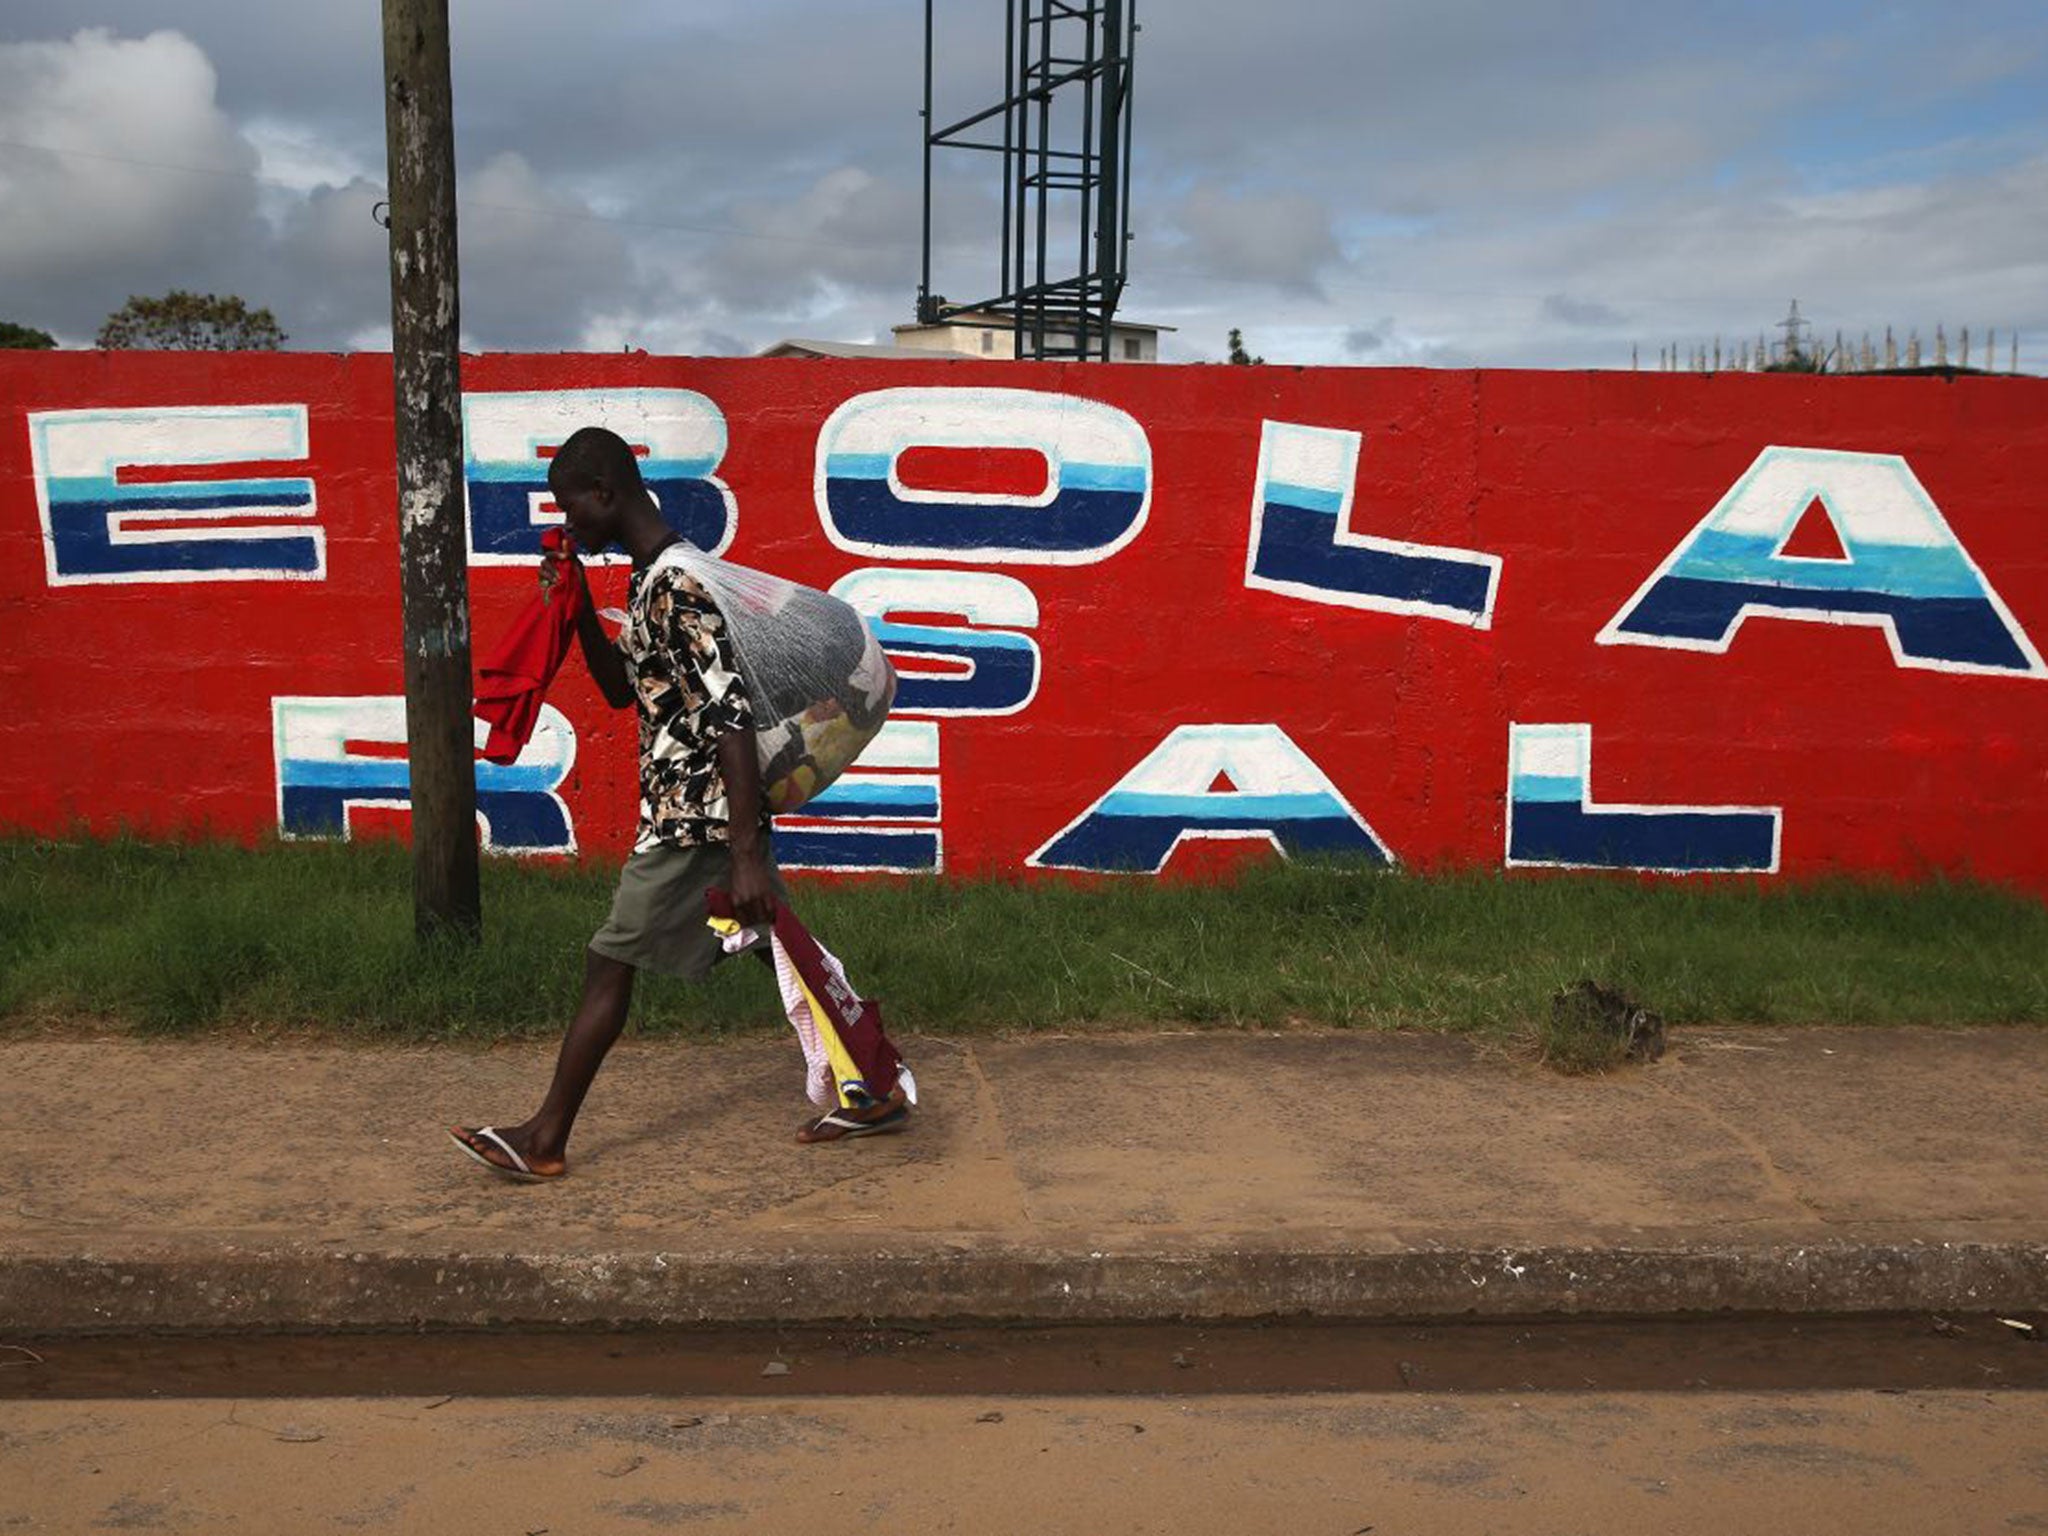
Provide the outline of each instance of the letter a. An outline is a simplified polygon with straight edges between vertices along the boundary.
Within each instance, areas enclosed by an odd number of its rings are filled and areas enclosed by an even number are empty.
[[[1350,853],[1378,863],[1394,863],[1393,855],[1329,780],[1277,724],[1204,724],[1179,726],[1138,765],[1027,861],[1031,866],[1109,872],[1160,872],[1183,839],[1265,840],[1283,854],[1303,852]],[[1231,787],[1215,788],[1220,775]]]
[[[1897,665],[1957,673],[2047,676],[2041,656],[1964,549],[1903,458],[1893,455],[1770,447],[1599,634],[1598,642],[1725,652],[1745,620],[1755,615],[1883,628]],[[1784,553],[1805,515],[1816,505],[1831,523],[1846,558],[1817,558]]]

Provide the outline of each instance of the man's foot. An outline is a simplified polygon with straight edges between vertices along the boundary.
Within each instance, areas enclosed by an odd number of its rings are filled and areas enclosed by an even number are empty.
[[[796,1139],[799,1144],[812,1144],[901,1131],[907,1127],[911,1111],[899,1091],[887,1099],[856,1108],[841,1108],[806,1122],[797,1132]]]
[[[449,1134],[461,1151],[490,1170],[508,1178],[526,1182],[544,1182],[561,1178],[566,1172],[565,1160],[535,1155],[524,1144],[526,1135],[518,1128],[503,1131],[488,1126],[477,1128],[450,1127]]]

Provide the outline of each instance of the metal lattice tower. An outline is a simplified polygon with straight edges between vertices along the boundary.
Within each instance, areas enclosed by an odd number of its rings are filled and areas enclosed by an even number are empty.
[[[1775,326],[1787,334],[1781,355],[1785,360],[1790,361],[1806,354],[1808,349],[1807,334],[1811,329],[1811,324],[1800,315],[1797,298],[1791,301],[1788,316]]]
[[[917,314],[921,324],[941,324],[971,311],[1009,315],[1017,358],[1109,359],[1112,320],[1126,283],[1129,225],[1126,174],[1130,157],[1132,64],[1135,0],[1005,0],[1004,99],[943,128],[933,125],[933,3],[926,0],[926,28],[923,262]],[[995,295],[972,304],[952,304],[932,291],[932,158],[941,147],[997,154],[1004,167],[1000,281]]]

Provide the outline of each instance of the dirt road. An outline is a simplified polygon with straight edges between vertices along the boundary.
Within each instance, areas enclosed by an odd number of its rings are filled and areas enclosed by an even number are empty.
[[[2048,1531],[2048,1445],[2040,1396],[2028,1392],[1802,1393],[1126,1397],[494,1399],[321,1399],[15,1402],[0,1409],[0,1531],[144,1531],[605,1533],[847,1531],[1010,1533],[1283,1533],[1287,1536],[1465,1536],[1469,1533],[1958,1533]]]
[[[1663,1323],[1167,1326],[1114,1329],[823,1329],[57,1341],[0,1351],[0,1531],[503,1532],[796,1531],[1194,1533],[1360,1536],[1579,1533],[2048,1533],[2048,1346],[1993,1317],[1698,1320]]]

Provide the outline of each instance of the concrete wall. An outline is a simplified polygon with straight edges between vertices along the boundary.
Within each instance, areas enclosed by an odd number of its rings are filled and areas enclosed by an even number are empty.
[[[491,355],[466,361],[474,637],[486,649],[532,592],[536,531],[548,518],[540,454],[579,423],[604,420],[647,449],[647,471],[673,521],[705,546],[845,595],[871,616],[906,674],[900,710],[866,763],[778,840],[791,864],[900,871],[1197,870],[1255,851],[1337,849],[1414,865],[1609,866],[1685,873],[1968,872],[2048,892],[2048,518],[2048,381],[1060,366]],[[403,827],[405,796],[389,364],[384,356],[37,353],[0,356],[0,508],[17,554],[0,566],[6,710],[0,720],[0,826],[336,836]],[[520,764],[479,770],[490,844],[506,852],[621,851],[634,818],[633,731],[574,667]],[[601,601],[619,601],[625,570],[595,572]]]

